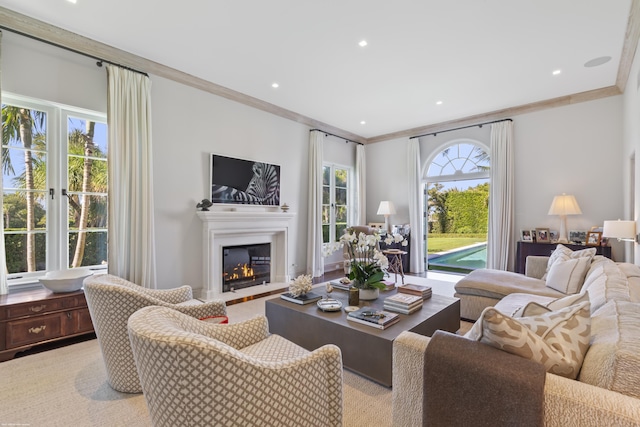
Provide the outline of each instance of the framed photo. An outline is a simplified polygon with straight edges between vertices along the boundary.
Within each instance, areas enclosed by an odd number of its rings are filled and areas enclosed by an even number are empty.
[[[549,234],[550,236],[550,243],[558,243],[559,237],[559,232],[556,230],[550,230]]]
[[[550,233],[548,228],[536,228],[536,242],[539,243],[550,243]]]
[[[599,246],[601,242],[602,234],[601,232],[597,231],[588,231],[586,234],[586,245],[591,246]]]
[[[570,243],[579,244],[585,244],[586,240],[586,231],[569,230],[569,237],[568,239]]]
[[[526,242],[533,242],[533,235],[531,230],[521,230],[521,241]]]
[[[280,202],[280,166],[271,164],[242,159],[226,157],[221,155],[211,154],[211,203],[262,205],[278,206]]]

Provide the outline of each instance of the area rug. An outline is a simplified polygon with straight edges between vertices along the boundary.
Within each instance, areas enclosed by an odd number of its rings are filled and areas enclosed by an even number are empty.
[[[0,363],[0,372],[2,395],[0,399],[0,425],[47,426],[152,426],[143,394],[126,394],[115,391],[106,383],[106,375],[97,341],[91,340],[80,343]],[[344,371],[344,425],[350,427],[391,426],[391,390],[363,378],[348,371]]]

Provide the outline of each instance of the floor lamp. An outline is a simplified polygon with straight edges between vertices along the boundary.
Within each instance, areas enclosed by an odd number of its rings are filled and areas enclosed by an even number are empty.
[[[574,196],[563,193],[563,195],[555,196],[549,210],[548,215],[559,215],[561,220],[560,233],[558,243],[568,243],[567,235],[566,220],[566,215],[574,215],[583,214]]]

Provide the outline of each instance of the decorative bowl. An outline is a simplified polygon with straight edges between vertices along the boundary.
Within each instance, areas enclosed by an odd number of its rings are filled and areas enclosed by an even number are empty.
[[[92,275],[91,270],[80,268],[75,268],[66,270],[52,271],[48,272],[42,277],[39,280],[45,287],[54,293],[72,292],[81,289],[85,278]]]

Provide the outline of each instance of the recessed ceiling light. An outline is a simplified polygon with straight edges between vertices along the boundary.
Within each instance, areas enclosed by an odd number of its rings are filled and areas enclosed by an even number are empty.
[[[274,82],[271,86],[274,88],[278,88],[279,86],[279,84]]]
[[[360,122],[361,125],[365,125],[366,124],[366,120],[365,122],[364,120]]]
[[[609,62],[612,58],[609,56],[604,56],[596,58],[586,62],[584,65],[586,67],[594,67],[605,64],[605,63]]]
[[[551,73],[554,75],[558,75],[561,74],[561,70],[559,69],[555,70]]]
[[[368,44],[366,40],[363,40],[358,43],[360,47],[364,47],[368,45],[366,44]]]
[[[77,0],[66,0],[69,2],[75,4],[77,3]]]
[[[443,101],[438,101],[437,100],[436,105],[442,105],[443,103]]]

